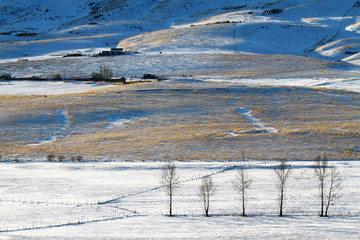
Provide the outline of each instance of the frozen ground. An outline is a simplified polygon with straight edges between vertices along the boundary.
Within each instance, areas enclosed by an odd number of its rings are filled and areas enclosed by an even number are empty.
[[[174,198],[174,211],[177,216],[172,218],[165,216],[167,212],[167,199],[163,187],[159,186],[159,180],[162,162],[54,163],[1,163],[1,170],[2,193],[0,205],[2,213],[0,219],[1,227],[0,236],[4,238],[28,239],[37,238],[102,238],[179,239],[198,238],[223,239],[244,238],[254,239],[265,238],[276,239],[280,238],[295,239],[323,238],[328,239],[358,239],[358,224],[360,211],[359,204],[359,161],[344,162],[336,161],[330,163],[339,168],[343,176],[342,195],[330,209],[330,218],[321,218],[317,216],[319,209],[317,182],[311,167],[312,161],[291,161],[294,169],[286,189],[286,203],[285,212],[287,216],[282,218],[277,217],[277,194],[274,167],[278,162],[266,162],[250,161],[245,163],[250,177],[254,180],[248,192],[247,212],[249,217],[238,216],[240,209],[239,197],[232,187],[232,180],[236,173],[236,168],[241,162],[176,162],[180,179]],[[217,194],[213,197],[210,205],[212,217],[204,218],[197,191],[202,176],[212,175],[217,188]]]

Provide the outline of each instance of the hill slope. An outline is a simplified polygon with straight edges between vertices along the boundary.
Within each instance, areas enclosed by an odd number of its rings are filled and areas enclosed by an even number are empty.
[[[32,1],[4,0],[0,2],[0,58],[4,60],[35,56],[62,56],[65,51],[78,51],[90,54],[102,48],[119,45],[129,49],[144,52],[173,51],[204,52],[208,51],[257,53],[307,56],[335,61],[343,61],[360,65],[359,55],[360,1],[356,0],[343,1],[339,0],[273,0],[241,1],[227,0],[223,1],[149,0],[137,0],[133,1],[121,0],[86,0],[74,1],[66,0],[59,2],[47,0],[36,3]]]

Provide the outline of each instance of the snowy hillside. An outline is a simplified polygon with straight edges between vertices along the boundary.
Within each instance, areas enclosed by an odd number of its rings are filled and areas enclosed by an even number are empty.
[[[359,65],[359,51],[360,2],[356,0],[328,0],[324,1],[292,0],[245,0],[241,1],[227,0],[223,1],[147,0],[128,1],[124,0],[90,0],[72,1],[68,0],[57,2],[48,0],[39,2],[14,0],[3,0],[0,4],[0,59],[14,59],[45,55],[51,57],[62,55],[64,51],[78,51],[92,53],[98,49],[118,45],[141,51],[209,51],[215,49],[221,51],[308,56],[335,61],[343,61]]]

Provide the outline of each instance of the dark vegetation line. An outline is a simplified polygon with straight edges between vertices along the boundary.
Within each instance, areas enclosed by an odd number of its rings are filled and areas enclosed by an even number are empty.
[[[56,224],[44,226],[39,226],[25,227],[21,228],[13,229],[0,230],[0,233],[13,232],[25,231],[30,230],[36,230],[52,228],[68,226],[75,225],[80,225],[88,223],[93,223],[107,221],[115,220],[124,219],[128,217],[132,217],[136,215],[124,215],[122,216],[117,216],[99,219],[91,220],[80,221],[70,222],[61,224]]]

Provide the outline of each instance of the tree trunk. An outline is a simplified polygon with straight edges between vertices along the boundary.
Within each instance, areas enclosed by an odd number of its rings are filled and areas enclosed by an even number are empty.
[[[330,204],[331,200],[329,199],[326,207],[325,214],[324,216],[327,217],[328,215],[328,211]]]
[[[245,209],[245,189],[243,189],[242,194],[242,216],[246,216]]]
[[[320,216],[323,217],[324,215],[324,181],[322,178],[321,183],[321,209]]]
[[[332,169],[332,172],[330,182],[329,192],[328,196],[327,203],[325,211],[325,217],[329,216],[328,215],[328,211],[331,201],[331,200],[333,196],[332,193],[333,195],[334,174]]]
[[[170,187],[169,202],[169,216],[172,216],[172,196],[171,187]]]
[[[281,193],[280,198],[280,209],[279,216],[282,217],[283,215],[283,200],[284,196],[283,192],[284,186],[281,186],[281,191],[280,195]]]
[[[208,198],[210,198],[207,194],[206,208],[206,217],[209,217],[209,203],[210,199]]]

